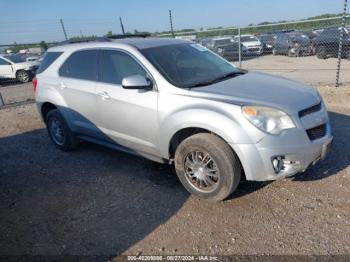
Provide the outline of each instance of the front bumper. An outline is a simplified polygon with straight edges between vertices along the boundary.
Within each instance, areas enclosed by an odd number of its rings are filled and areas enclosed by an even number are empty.
[[[237,154],[241,161],[247,180],[261,181],[274,180],[294,175],[298,173],[303,172],[310,166],[325,158],[329,151],[333,138],[331,134],[329,122],[327,125],[327,132],[325,136],[311,142],[305,131],[300,129],[293,129],[287,130],[278,137],[270,136],[263,138],[258,144],[229,144]],[[272,158],[282,155],[284,168],[278,173],[274,170],[272,163]]]

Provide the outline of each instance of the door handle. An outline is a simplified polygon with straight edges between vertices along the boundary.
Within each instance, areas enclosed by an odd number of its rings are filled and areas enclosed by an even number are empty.
[[[97,94],[103,99],[101,100],[106,100],[111,98],[109,94],[106,92],[102,92]]]
[[[60,89],[62,90],[67,88],[66,84],[63,82],[61,82],[60,85]]]

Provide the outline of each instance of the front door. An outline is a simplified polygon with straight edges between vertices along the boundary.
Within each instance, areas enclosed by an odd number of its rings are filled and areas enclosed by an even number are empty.
[[[11,63],[1,58],[0,59],[0,78],[9,78],[13,77],[13,68]]]
[[[132,90],[124,89],[121,84],[123,78],[132,75],[141,75],[149,78],[150,76],[137,60],[129,54],[123,51],[112,49],[114,50],[103,50],[100,56],[99,73],[100,80],[97,87],[97,107],[99,123],[99,128],[111,140],[119,145],[141,152],[152,154],[156,154],[156,149],[155,145],[156,141],[156,134],[158,129],[157,112],[157,100],[158,94],[156,90]]]

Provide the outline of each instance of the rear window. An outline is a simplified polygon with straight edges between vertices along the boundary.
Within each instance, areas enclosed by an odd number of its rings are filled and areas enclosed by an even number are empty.
[[[60,76],[79,79],[95,81],[97,80],[97,64],[98,50],[81,50],[83,51],[78,51],[72,54],[64,63],[59,70]]]
[[[44,57],[36,73],[39,74],[43,72],[59,57],[62,53],[63,52],[47,52],[44,56]]]

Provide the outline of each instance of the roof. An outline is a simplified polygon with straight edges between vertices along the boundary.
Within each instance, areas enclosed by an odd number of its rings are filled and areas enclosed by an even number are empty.
[[[176,44],[187,43],[191,43],[190,41],[181,39],[167,38],[126,38],[124,39],[120,39],[109,41],[98,41],[94,42],[94,41],[61,45],[50,48],[51,51],[64,51],[68,49],[86,48],[107,46],[105,47],[113,47],[114,44],[120,44],[129,45],[141,50],[141,49],[145,49],[154,47],[170,45]]]

